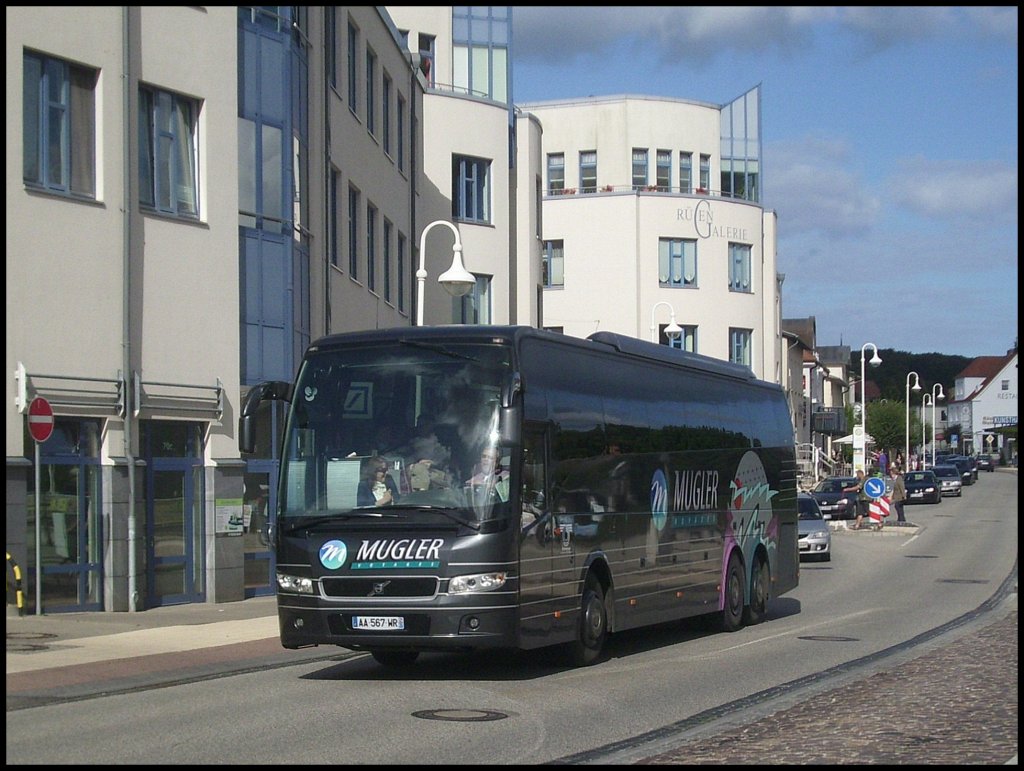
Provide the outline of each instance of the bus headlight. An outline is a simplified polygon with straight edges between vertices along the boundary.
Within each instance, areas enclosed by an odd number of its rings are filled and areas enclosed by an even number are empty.
[[[312,578],[294,576],[277,572],[276,577],[279,590],[286,592],[304,594],[314,594],[314,583]]]
[[[449,583],[449,593],[453,594],[491,591],[503,587],[506,581],[506,572],[496,572],[453,577]]]

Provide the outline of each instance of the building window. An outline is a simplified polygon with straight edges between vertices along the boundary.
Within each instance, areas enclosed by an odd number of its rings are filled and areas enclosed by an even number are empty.
[[[326,49],[325,62],[325,70],[327,75],[328,81],[332,87],[337,87],[337,42],[336,19],[336,6],[325,6],[325,45]]]
[[[397,124],[396,128],[397,138],[397,164],[400,171],[405,171],[405,125],[406,103],[403,97],[400,94],[397,98]]]
[[[542,270],[542,283],[544,287],[559,287],[564,286],[564,242],[560,240],[550,240],[544,242]]]
[[[351,187],[349,189],[349,203],[348,212],[349,220],[348,235],[349,271],[352,278],[358,280],[358,246],[359,234],[358,225],[359,201],[360,197],[358,191]]]
[[[692,152],[679,152],[679,178],[680,192],[686,194],[692,193]]]
[[[632,151],[632,186],[634,191],[639,190],[647,185],[648,169],[648,149],[634,148]]]
[[[552,153],[547,155],[548,191],[548,195],[558,195],[562,193],[565,187],[564,166],[564,153]]]
[[[384,152],[390,156],[391,154],[391,108],[392,82],[390,77],[386,73],[383,75],[382,88],[382,140]]]
[[[672,187],[671,178],[671,166],[672,154],[670,150],[658,150],[656,160],[657,190],[663,192],[670,192]]]
[[[697,241],[688,239],[662,238],[659,241],[659,285],[663,287],[697,287]]]
[[[453,75],[453,87],[455,91],[507,103],[509,67],[508,62],[509,45],[511,37],[511,10],[502,6],[455,6],[452,11]]]
[[[678,349],[696,353],[697,351],[697,326],[693,325],[683,325],[681,335],[674,340],[669,340],[669,346]]]
[[[751,366],[751,344],[752,330],[744,329],[730,328],[729,333],[730,349],[729,360],[734,363]]]
[[[372,204],[367,204],[366,231],[367,255],[366,253],[367,275],[366,285],[370,291],[376,291],[376,222],[377,210]]]
[[[421,59],[420,66],[429,87],[435,86],[434,69],[435,47],[435,36],[420,33],[418,37],[419,54]]]
[[[700,188],[705,191],[710,190],[710,178],[711,174],[710,165],[710,155],[700,154],[700,168],[699,172],[700,176]]]
[[[1008,391],[1010,386],[1009,380],[1007,379],[1002,379],[1000,384],[1001,386],[1001,391]]]
[[[347,58],[348,70],[347,76],[348,94],[348,106],[354,113],[357,109],[358,99],[358,91],[357,87],[358,81],[357,63],[358,59],[357,55],[358,51],[358,32],[353,24],[349,21],[347,38],[348,42]]]
[[[406,274],[406,264],[407,244],[405,236],[399,232],[397,247],[397,264],[396,268],[397,284],[397,304],[399,311],[405,312],[406,308],[406,288],[405,284]]]
[[[490,324],[492,319],[491,308],[491,288],[492,276],[473,274],[476,279],[473,289],[464,296],[453,298],[453,316],[455,323],[468,324]]]
[[[23,59],[23,116],[24,120],[23,179],[26,184],[58,192],[95,198],[95,89],[98,71],[48,57],[25,53]]]
[[[376,55],[368,48],[366,52],[366,123],[367,129],[370,134],[374,134],[376,129],[375,117],[376,113],[376,92],[375,88],[376,68]]]
[[[339,208],[341,204],[340,199],[341,173],[332,167],[330,179],[329,237],[330,241],[329,248],[331,266],[338,267],[339,251],[339,220],[341,213]]]
[[[383,222],[383,268],[384,298],[388,303],[392,303],[392,232],[393,228],[391,223],[385,218]]]
[[[579,155],[579,173],[581,193],[591,193],[596,192],[597,186],[597,153],[595,149],[590,151],[582,151]]]
[[[196,131],[198,106],[195,101],[169,92],[148,88],[140,88],[139,135],[140,203],[164,214],[193,218],[198,218],[198,189],[196,175]]]
[[[736,292],[751,292],[751,246],[742,244],[729,243],[729,290]]]
[[[453,190],[452,195],[452,216],[458,219],[476,222],[490,223],[490,192],[489,177],[490,161],[483,159],[464,156],[453,156],[452,171]]]

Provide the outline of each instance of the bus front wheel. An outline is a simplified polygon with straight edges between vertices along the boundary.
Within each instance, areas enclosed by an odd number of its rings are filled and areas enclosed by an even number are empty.
[[[587,576],[582,596],[580,617],[577,627],[576,640],[570,644],[570,661],[575,666],[588,666],[596,662],[600,657],[607,637],[608,615],[603,587],[598,579],[592,574]]]
[[[743,626],[744,604],[745,591],[744,570],[740,561],[733,553],[729,559],[725,577],[725,583],[723,589],[724,606],[721,612],[720,625],[723,631],[732,632],[740,630]]]

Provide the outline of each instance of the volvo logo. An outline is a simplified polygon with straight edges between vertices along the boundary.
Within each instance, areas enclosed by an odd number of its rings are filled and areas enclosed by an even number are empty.
[[[377,595],[382,595],[385,589],[392,581],[384,581],[382,582],[377,582],[373,583],[372,590],[367,596],[371,597]]]
[[[347,557],[347,548],[343,541],[337,540],[332,540],[323,544],[319,551],[319,557],[322,565],[326,568],[332,570],[338,569],[345,564]]]

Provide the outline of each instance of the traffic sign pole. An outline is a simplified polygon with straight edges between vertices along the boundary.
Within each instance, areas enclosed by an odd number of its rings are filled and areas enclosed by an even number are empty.
[[[42,566],[41,543],[41,487],[40,444],[48,440],[53,432],[55,420],[51,405],[45,398],[35,397],[29,406],[27,419],[29,432],[34,440],[35,450],[35,581],[36,615],[42,615]]]

